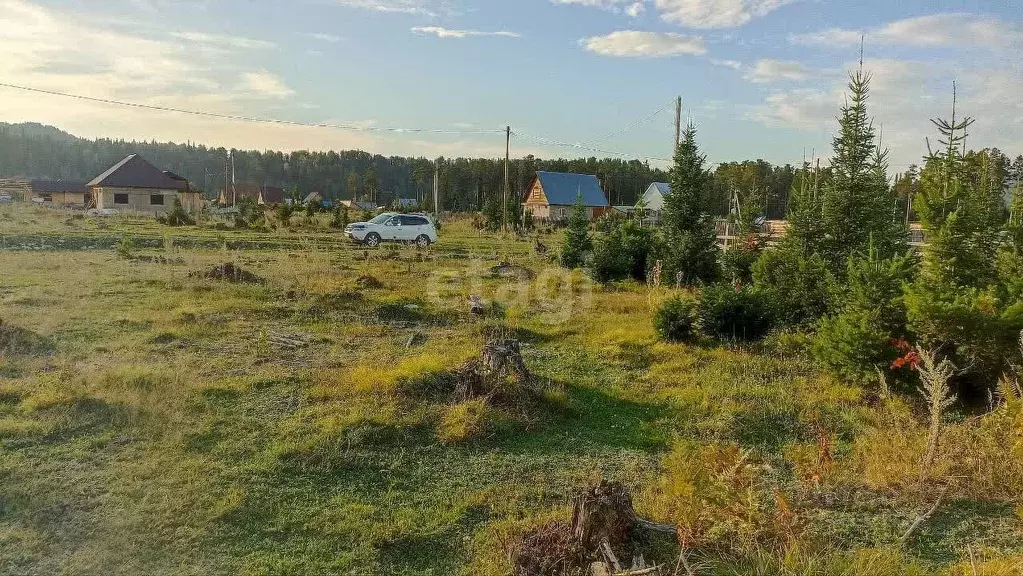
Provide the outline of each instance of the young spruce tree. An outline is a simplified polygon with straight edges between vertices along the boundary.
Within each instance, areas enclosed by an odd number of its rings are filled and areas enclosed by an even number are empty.
[[[584,265],[586,255],[592,248],[592,242],[589,231],[589,222],[584,204],[580,193],[573,205],[569,218],[560,256],[562,265],[568,268],[575,268]]]
[[[670,192],[665,196],[662,217],[663,245],[660,257],[663,262],[663,269],[670,279],[681,275],[683,283],[691,285],[702,282],[709,283],[719,279],[715,226],[713,219],[707,212],[707,198],[710,187],[710,173],[704,168],[705,156],[700,154],[696,141],[696,127],[690,123],[685,129],[674,156],[673,165],[669,172]]]
[[[821,202],[821,254],[836,275],[844,275],[849,257],[855,254],[867,254],[871,244],[881,258],[889,258],[905,250],[906,230],[896,212],[895,199],[890,189],[887,174],[887,151],[880,148],[876,141],[876,133],[866,108],[871,77],[860,69],[850,76],[848,100],[841,110],[839,121],[839,133],[833,138],[832,178],[823,191]]]

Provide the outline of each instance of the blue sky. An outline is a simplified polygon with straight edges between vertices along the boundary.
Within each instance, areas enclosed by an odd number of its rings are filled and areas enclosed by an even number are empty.
[[[298,0],[288,3],[253,0],[112,0],[105,2],[0,0],[0,50],[12,56],[0,62],[2,82],[117,100],[312,123],[352,124],[363,131],[265,125],[144,111],[0,88],[0,120],[49,122],[80,135],[184,141],[250,148],[312,149],[353,148],[396,155],[504,155],[502,134],[387,133],[379,128],[423,128],[460,131],[494,130],[510,124],[516,132],[542,138],[513,137],[513,155],[572,156],[605,154],[552,144],[551,140],[656,160],[670,155],[673,113],[668,103],[679,94],[711,161],[753,158],[795,163],[813,151],[826,158],[847,71],[857,64],[860,34],[866,34],[865,68],[875,76],[870,108],[892,153],[893,173],[920,159],[932,116],[948,114],[953,79],[959,83],[961,112],[978,117],[969,143],[1023,155],[1023,5],[1018,1],[882,1],[840,2],[797,0]]]

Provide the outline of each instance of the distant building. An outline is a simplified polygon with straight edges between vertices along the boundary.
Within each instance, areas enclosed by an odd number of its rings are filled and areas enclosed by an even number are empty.
[[[154,214],[165,213],[172,209],[175,199],[179,200],[186,211],[194,213],[200,211],[205,203],[201,192],[192,190],[187,180],[170,172],[161,171],[137,154],[131,154],[105,171],[86,185],[96,208],[101,209],[129,210]]]
[[[580,197],[590,220],[594,220],[611,209],[597,177],[592,175],[538,171],[526,191],[523,206],[524,210],[530,210],[535,218],[557,221],[567,219],[573,206]]]
[[[372,202],[363,201],[343,200],[338,203],[350,210],[362,210],[372,212],[378,210],[378,205]]]
[[[222,190],[217,199],[217,203],[223,205],[229,205],[234,203],[236,199],[251,198],[259,205],[271,205],[284,203],[285,197],[285,192],[283,188],[271,186],[259,186],[252,184],[239,183],[234,185],[234,189]]]
[[[65,180],[52,180],[36,179],[28,182],[32,198],[39,198],[41,202],[55,205],[85,207],[89,200],[89,193],[87,184],[83,181]]]
[[[414,198],[396,198],[392,203],[393,207],[398,210],[413,210],[418,208],[420,204],[418,200]]]
[[[644,222],[656,224],[660,222],[664,204],[664,196],[670,193],[670,184],[666,183],[652,183],[645,192],[636,205],[637,210],[642,205],[645,211]]]
[[[322,195],[318,192],[310,192],[303,200],[303,204],[316,203],[321,203],[324,199]]]

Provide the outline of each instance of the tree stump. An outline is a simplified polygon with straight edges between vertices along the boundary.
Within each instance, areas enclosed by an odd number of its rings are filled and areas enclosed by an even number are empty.
[[[583,545],[588,550],[597,550],[605,539],[613,547],[627,541],[635,523],[636,517],[630,494],[620,483],[602,480],[598,485],[573,497],[573,511],[571,523],[572,533]]]

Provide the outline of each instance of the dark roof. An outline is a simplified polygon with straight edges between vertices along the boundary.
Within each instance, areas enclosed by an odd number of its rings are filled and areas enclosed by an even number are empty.
[[[81,193],[86,191],[87,185],[84,181],[70,180],[51,180],[37,179],[29,181],[29,186],[33,193],[39,194],[62,193]]]
[[[651,184],[651,186],[656,188],[656,189],[662,196],[667,195],[670,191],[670,184],[661,182],[656,182]]]
[[[571,205],[575,203],[578,196],[582,196],[583,205],[590,207],[605,207],[609,205],[596,176],[592,175],[538,171],[537,176],[543,188],[544,193],[549,205]]]
[[[161,171],[137,154],[132,154],[111,167],[88,183],[88,187],[112,187],[184,190],[188,188],[187,181],[178,180]]]
[[[285,192],[282,187],[264,186],[261,188],[264,203],[269,204],[279,204],[284,202],[285,196]]]

